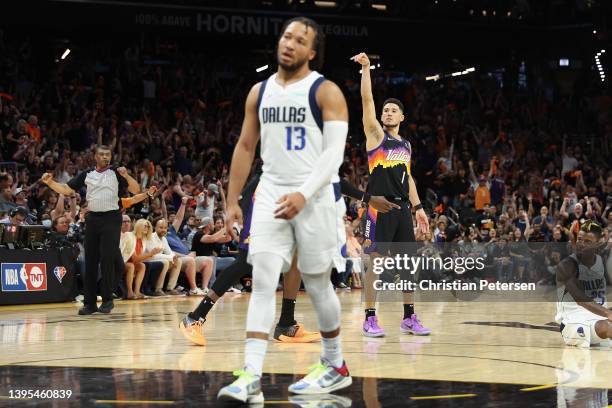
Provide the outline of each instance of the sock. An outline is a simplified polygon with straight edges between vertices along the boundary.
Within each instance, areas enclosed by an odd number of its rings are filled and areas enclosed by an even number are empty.
[[[376,309],[374,308],[367,308],[369,309],[365,309],[366,319],[368,318],[376,315]]]
[[[215,303],[210,297],[206,296],[205,297],[193,312],[189,313],[189,317],[195,320],[199,320],[201,318],[205,319],[207,315]]]
[[[342,367],[344,361],[343,359],[341,347],[340,337],[339,335],[333,338],[321,338],[322,348],[321,357],[326,360],[330,362],[332,366],[338,368]]]
[[[283,298],[282,305],[281,314],[278,325],[282,327],[289,327],[294,325],[297,323],[294,318],[294,312],[296,300],[292,299]]]
[[[268,343],[268,341],[260,339],[252,338],[247,338],[245,344],[245,370],[256,376],[261,377],[263,369],[263,365]]]
[[[414,304],[405,304],[403,305],[404,309],[404,319],[409,318],[414,314]]]

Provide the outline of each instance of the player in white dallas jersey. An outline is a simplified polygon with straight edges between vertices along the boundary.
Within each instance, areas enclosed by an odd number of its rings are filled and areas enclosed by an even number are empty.
[[[281,272],[288,270],[295,249],[298,254],[298,268],[317,314],[322,344],[321,360],[306,377],[289,387],[290,392],[302,394],[328,393],[351,385],[352,381],[342,356],[340,344],[340,305],[330,281],[332,262],[338,251],[336,228],[338,216],[332,181],[342,163],[348,128],[348,110],[343,94],[337,86],[309,68],[309,64],[323,57],[323,33],[317,23],[302,16],[284,23],[277,48],[278,72],[252,88],[247,97],[242,131],[232,158],[228,196],[227,226],[231,226],[242,219],[238,198],[248,176],[259,139],[261,139],[261,154],[264,164],[252,212],[249,261],[253,266],[253,286],[248,308],[244,368],[238,372],[238,379],[219,391],[218,399],[254,403],[264,402],[260,382],[269,333],[272,327],[275,313],[275,291]]]
[[[560,324],[561,333],[566,344],[581,347],[588,347],[602,343],[608,343],[608,339],[612,339],[612,312],[606,306],[606,277],[604,263],[601,256],[596,253],[603,231],[599,225],[591,221],[587,221],[583,224],[579,233],[576,245],[576,252],[561,262],[557,269],[557,293],[558,297],[556,321]]]

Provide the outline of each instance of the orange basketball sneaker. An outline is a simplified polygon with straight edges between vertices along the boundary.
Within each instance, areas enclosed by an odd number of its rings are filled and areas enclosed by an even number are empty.
[[[319,341],[321,337],[319,332],[312,332],[306,331],[302,325],[298,323],[288,327],[282,327],[278,325],[276,326],[274,334],[274,340],[285,343],[309,343]]]
[[[195,320],[190,318],[187,314],[179,323],[179,327],[184,337],[191,342],[197,345],[204,346],[206,345],[206,339],[203,334],[203,323],[206,321],[203,319]]]

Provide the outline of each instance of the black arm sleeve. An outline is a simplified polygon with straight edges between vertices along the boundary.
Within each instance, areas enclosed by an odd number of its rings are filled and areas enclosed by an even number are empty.
[[[67,182],[67,184],[70,188],[76,192],[83,188],[85,185],[85,181],[88,171],[89,170],[85,170],[77,175]]]
[[[340,180],[341,193],[346,196],[350,197],[354,199],[362,201],[364,197],[364,192],[360,190],[354,186],[344,179]]]

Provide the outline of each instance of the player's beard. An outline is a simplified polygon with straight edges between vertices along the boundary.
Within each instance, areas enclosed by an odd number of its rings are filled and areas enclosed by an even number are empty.
[[[388,130],[392,130],[398,128],[399,128],[399,122],[397,123],[383,122],[383,126]]]
[[[308,59],[306,58],[302,60],[299,60],[292,64],[286,64],[281,61],[280,56],[277,59],[278,65],[286,71],[290,73],[293,73],[299,70],[306,64],[308,64]]]

